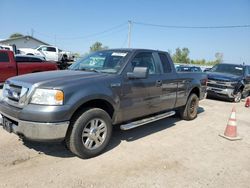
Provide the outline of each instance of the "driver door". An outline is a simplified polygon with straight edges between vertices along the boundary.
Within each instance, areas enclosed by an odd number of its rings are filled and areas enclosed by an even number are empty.
[[[125,72],[124,79],[122,85],[121,107],[122,119],[125,121],[134,119],[140,117],[144,116],[160,111],[160,104],[159,102],[161,93],[162,93],[160,85],[161,85],[160,79],[159,68],[157,64],[154,56],[152,52],[143,51],[135,54],[131,62],[129,62],[127,69]],[[128,72],[132,72],[135,66],[140,67],[147,67],[149,70],[149,74],[147,78],[139,79],[128,79],[126,75]]]
[[[43,47],[42,50],[43,53],[45,54],[46,60],[51,61],[58,61],[59,59],[58,55],[59,55],[56,48],[54,47]]]

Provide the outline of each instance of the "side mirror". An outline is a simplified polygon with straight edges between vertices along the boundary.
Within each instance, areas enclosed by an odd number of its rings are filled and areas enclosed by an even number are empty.
[[[149,73],[148,67],[134,67],[134,68],[133,72],[129,72],[127,73],[127,77],[130,79],[144,79],[148,77],[148,71]]]

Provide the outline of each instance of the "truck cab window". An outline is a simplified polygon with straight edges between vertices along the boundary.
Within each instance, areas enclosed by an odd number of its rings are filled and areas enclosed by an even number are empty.
[[[170,73],[171,72],[171,68],[167,55],[163,53],[159,53],[159,55],[162,65],[164,74],[165,73]]]
[[[28,59],[25,57],[20,56],[16,56],[15,59],[17,63],[22,62],[27,62]]]
[[[138,53],[131,62],[132,63],[132,67],[134,70],[134,67],[148,67],[149,71],[149,74],[156,74],[158,73],[154,59],[152,53],[148,52],[140,52],[142,53]]]
[[[8,52],[1,52],[0,55],[0,63],[5,63],[9,62],[9,57],[7,53]]]
[[[46,51],[47,51],[47,47],[42,47],[37,50]]]
[[[47,47],[47,50],[46,51],[52,52],[56,52],[56,49],[52,47]]]

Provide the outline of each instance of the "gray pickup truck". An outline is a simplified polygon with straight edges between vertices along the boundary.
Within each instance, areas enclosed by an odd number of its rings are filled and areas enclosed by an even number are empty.
[[[100,154],[106,147],[111,137],[113,125],[118,125],[123,130],[127,130],[173,115],[177,112],[184,120],[191,120],[196,119],[199,100],[204,98],[206,92],[207,76],[202,73],[176,73],[173,62],[167,52],[151,50],[137,49],[116,49],[95,52],[81,59],[77,62],[70,66],[68,70],[47,72],[31,74],[10,78],[4,83],[3,93],[0,103],[0,120],[3,128],[9,132],[13,132],[22,138],[39,141],[65,141],[66,145],[73,153],[82,158],[89,158]]]

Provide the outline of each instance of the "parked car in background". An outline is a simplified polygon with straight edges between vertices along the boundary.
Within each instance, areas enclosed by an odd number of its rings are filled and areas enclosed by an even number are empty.
[[[211,70],[211,68],[206,68],[202,71],[205,72],[207,72]]]
[[[9,50],[13,51],[13,47],[9,45],[0,44],[0,50]]]
[[[176,71],[179,72],[202,72],[201,68],[197,66],[187,66],[181,65],[177,67],[176,66]]]
[[[55,62],[64,61],[62,62],[69,61],[73,61],[74,59],[74,57],[72,53],[70,52],[63,51],[56,47],[55,46],[41,45],[35,49],[29,48],[19,48],[19,50],[20,54],[27,55],[32,55],[43,56],[48,61],[57,61]]]
[[[207,71],[208,78],[207,93],[208,97],[211,96],[215,97],[228,99],[235,102],[239,102],[243,96],[244,97],[245,97],[249,95],[250,91],[250,67],[249,65],[227,64],[218,64],[213,67],[208,73]]]
[[[2,85],[5,81],[7,79],[14,76],[30,73],[46,71],[53,70],[57,70],[57,64],[52,62],[49,62],[45,61],[43,57],[27,56],[18,55],[15,57],[13,52],[9,50],[0,50],[0,85]]]
[[[67,146],[73,153],[82,158],[94,157],[102,152],[108,144],[112,134],[112,129],[113,125],[119,125],[122,130],[128,130],[161,119],[171,116],[178,112],[182,119],[189,120],[196,119],[199,105],[199,100],[203,99],[206,93],[207,75],[203,73],[177,73],[173,64],[170,56],[167,52],[151,50],[137,49],[112,49],[95,52],[87,56],[70,66],[68,70],[33,74],[16,77],[7,80],[4,86],[3,93],[3,97],[0,103],[0,117],[2,120],[4,129],[27,139],[43,141],[48,141],[55,140],[60,141],[64,140]]]

